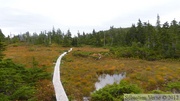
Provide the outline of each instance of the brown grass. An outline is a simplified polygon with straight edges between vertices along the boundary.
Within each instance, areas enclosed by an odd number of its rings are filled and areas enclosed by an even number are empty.
[[[63,53],[63,51],[68,49],[70,48],[64,48],[56,46],[45,47],[43,46],[18,46],[14,47],[13,45],[7,47],[5,52],[4,52],[6,56],[4,57],[7,58],[11,59],[16,63],[21,64],[28,68],[31,68],[33,65],[33,57],[35,62],[36,61],[38,63],[38,67],[40,68],[45,66],[46,68],[47,66],[47,72],[53,73],[54,68],[54,64],[56,61],[56,60],[61,53]],[[52,80],[42,80],[36,83],[38,84],[36,85],[38,89],[37,88],[36,97],[37,97],[39,101],[48,101],[52,100],[52,97],[56,95],[54,95],[54,90],[52,82]]]
[[[137,84],[145,90],[145,92],[149,92],[151,90],[157,89],[166,90],[164,86],[169,82],[180,81],[180,61],[171,61],[167,60],[159,61],[147,61],[138,59],[128,58],[121,58],[119,59],[111,58],[111,55],[108,53],[109,49],[100,48],[96,48],[87,46],[80,48],[73,48],[72,52],[67,54],[63,59],[61,66],[61,80],[67,94],[70,99],[75,99],[81,101],[83,96],[89,96],[91,91],[92,93],[95,89],[94,84],[97,80],[99,74],[106,73],[110,74],[126,72],[126,76],[125,80],[129,81],[129,82]],[[65,50],[70,48],[65,48],[54,46],[49,47],[37,46],[20,46],[16,47],[8,46],[5,53],[7,58],[11,58],[14,62],[23,64],[27,67],[32,67],[32,62],[33,56],[38,63],[39,67],[43,66],[47,66],[49,72],[53,72],[54,63],[59,55]],[[73,53],[77,51],[84,52],[91,52],[92,54],[87,57],[74,56]],[[102,59],[96,60],[93,56],[98,53],[102,53]],[[52,82],[43,81],[48,85]],[[47,90],[46,84],[45,86],[45,90]],[[50,90],[47,91],[52,93]],[[45,94],[41,97],[46,96]]]
[[[14,62],[22,64],[26,66],[27,67],[32,67],[33,58],[34,58],[36,62],[37,61],[39,66],[41,67],[42,66],[52,67],[55,65],[52,63],[56,62],[56,60],[58,57],[63,51],[68,49],[69,48],[64,48],[56,46],[45,47],[43,46],[18,46],[16,47],[8,46],[5,52],[6,58],[9,58],[13,60]]]
[[[73,99],[82,100],[83,95],[84,96],[89,96],[91,91],[92,93],[95,89],[94,85],[97,80],[99,74],[106,73],[110,74],[126,72],[126,76],[128,76],[124,79],[130,82],[137,84],[145,90],[144,92],[148,92],[151,90],[159,89],[164,90],[166,90],[164,86],[165,85],[169,82],[179,81],[180,79],[180,63],[177,61],[170,61],[166,60],[160,61],[149,61],[137,59],[129,58],[124,58],[116,59],[112,58],[109,56],[103,56],[103,58],[99,60],[96,60],[90,56],[88,57],[83,57],[73,56],[73,52],[78,51],[99,53],[108,52],[108,49],[98,48],[84,47],[82,48],[74,48],[73,51],[66,56],[66,60],[64,60],[61,69],[61,79],[68,95],[70,97]],[[73,61],[65,61],[69,59]]]

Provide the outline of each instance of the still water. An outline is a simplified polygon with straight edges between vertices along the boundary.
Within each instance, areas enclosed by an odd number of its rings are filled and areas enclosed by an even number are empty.
[[[125,79],[126,73],[124,72],[120,74],[108,75],[110,74],[103,74],[98,77],[98,82],[95,83],[95,87],[97,91],[98,90],[104,87],[108,84],[110,84],[110,85],[114,83],[119,83],[124,77]]]

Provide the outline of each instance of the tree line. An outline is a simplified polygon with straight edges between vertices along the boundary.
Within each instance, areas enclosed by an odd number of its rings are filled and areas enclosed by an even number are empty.
[[[132,24],[132,26],[128,28],[114,28],[112,25],[109,30],[101,31],[96,32],[93,28],[92,33],[86,33],[84,32],[81,34],[78,32],[76,36],[73,37],[69,29],[66,33],[64,33],[59,29],[55,30],[54,26],[51,31],[45,32],[47,31],[43,31],[38,34],[33,32],[32,36],[29,32],[27,32],[23,34],[17,35],[12,38],[8,37],[7,39],[9,43],[24,42],[28,44],[42,44],[48,46],[54,43],[60,45],[67,47],[72,46],[77,46],[90,45],[98,47],[111,47],[111,52],[114,53],[118,53],[114,55],[117,55],[115,56],[134,57],[145,58],[150,57],[155,58],[153,57],[164,58],[176,58],[180,57],[180,22],[178,22],[174,19],[171,23],[166,22],[163,24],[160,23],[160,17],[158,14],[157,19],[157,21],[156,26],[154,26],[148,22],[143,22],[139,19],[137,23],[138,24]],[[118,51],[124,51],[119,53],[118,52]]]
[[[6,41],[11,44],[12,43],[16,43],[23,42],[27,44],[42,45],[48,46],[54,43],[57,43],[55,44],[66,46],[66,47],[71,46],[71,41],[72,39],[70,30],[69,29],[65,35],[60,29],[55,30],[54,26],[52,30],[53,31],[41,31],[38,35],[36,32],[32,34],[29,32],[28,31],[22,34],[16,35],[15,35],[12,37],[8,36]]]

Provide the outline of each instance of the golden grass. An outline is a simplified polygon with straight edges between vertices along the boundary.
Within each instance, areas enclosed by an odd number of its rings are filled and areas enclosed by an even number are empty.
[[[33,57],[35,62],[36,61],[38,64],[37,66],[40,68],[44,66],[47,67],[47,72],[53,73],[54,68],[54,64],[56,61],[59,55],[63,53],[65,49],[66,50],[70,48],[64,48],[56,46],[45,47],[43,46],[18,46],[14,47],[12,44],[11,46],[7,46],[6,49],[5,54],[5,58],[7,58],[11,59],[16,63],[21,64],[28,68],[34,67],[33,66]],[[42,80],[38,82],[37,83],[37,88],[36,97],[37,97],[39,101],[48,101],[52,100],[52,96],[56,96],[54,94],[54,90],[52,82],[52,80]]]
[[[89,96],[95,89],[94,83],[97,82],[98,75],[104,73],[108,73],[110,74],[126,72],[126,76],[125,80],[129,81],[129,82],[137,84],[141,87],[147,92],[158,88],[162,90],[166,90],[163,85],[165,85],[169,82],[180,81],[180,61],[170,61],[166,60],[160,61],[147,61],[138,59],[128,58],[123,58],[117,59],[113,58],[108,54],[108,49],[101,48],[97,48],[86,46],[87,47],[73,48],[72,52],[67,54],[62,61],[61,68],[61,80],[67,94],[69,98],[79,100],[81,101],[83,96]],[[47,47],[39,46],[18,46],[16,47],[8,46],[5,52],[7,58],[11,58],[14,62],[23,64],[27,67],[32,67],[32,62],[33,56],[38,63],[39,63],[39,67],[43,66],[47,66],[49,72],[53,72],[54,63],[59,55],[65,50],[70,48],[64,48],[56,46]],[[86,57],[82,57],[74,56],[72,53],[76,51],[89,52],[96,54],[101,53],[107,53],[102,55],[102,59],[96,60],[91,56]],[[43,81],[48,85],[52,82]],[[46,85],[44,90],[47,89]],[[50,90],[49,92],[53,93]],[[45,96],[47,95],[42,95]]]
[[[9,58],[13,60],[14,62],[22,64],[26,66],[27,67],[32,67],[33,63],[31,62],[33,62],[33,58],[38,62],[38,66],[40,67],[43,66],[52,67],[55,65],[52,63],[56,62],[56,60],[58,57],[63,51],[68,49],[69,48],[64,48],[56,46],[45,47],[43,46],[19,46],[15,47],[11,46],[8,46],[5,52],[4,52],[6,56],[5,58]]]
[[[105,73],[111,74],[118,73],[126,72],[126,76],[128,76],[124,79],[132,83],[138,84],[141,87],[147,92],[157,89],[165,90],[166,89],[162,86],[170,82],[179,81],[180,79],[180,62],[176,61],[170,61],[166,60],[160,61],[149,61],[137,59],[129,58],[122,58],[118,59],[112,58],[108,56],[103,56],[103,58],[99,60],[96,60],[90,56],[88,57],[83,57],[73,56],[73,52],[79,50],[77,51],[88,52],[92,52],[97,53],[108,52],[108,49],[98,48],[84,47],[82,48],[74,48],[73,51],[66,56],[66,60],[64,60],[61,69],[61,79],[65,88],[66,91],[69,97],[73,98],[71,99],[82,100],[83,95],[84,96],[89,96],[91,91],[92,93],[95,89],[95,85],[94,87],[95,82],[97,82],[98,75]],[[69,59],[73,61],[65,61]]]

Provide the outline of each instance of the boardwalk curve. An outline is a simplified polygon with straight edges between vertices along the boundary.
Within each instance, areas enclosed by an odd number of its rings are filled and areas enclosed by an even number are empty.
[[[56,99],[58,101],[68,101],[68,98],[62,85],[60,78],[60,65],[62,57],[66,55],[67,53],[68,52],[64,52],[64,53],[60,55],[56,62],[54,69],[53,79],[53,83],[55,91]],[[70,52],[72,51],[72,49],[71,47],[70,50],[67,51]]]

